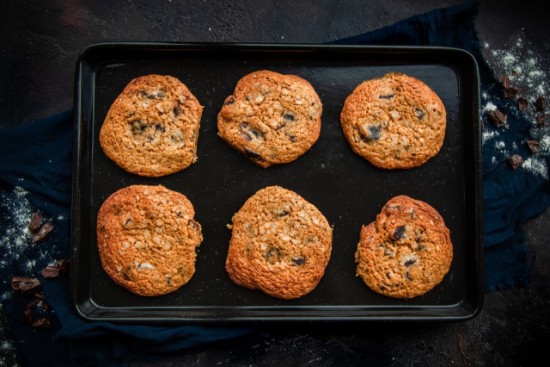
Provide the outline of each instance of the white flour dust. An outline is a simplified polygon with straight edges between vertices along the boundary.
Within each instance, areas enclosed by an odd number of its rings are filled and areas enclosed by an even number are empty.
[[[508,86],[516,89],[517,94],[511,98],[517,102],[520,98],[524,99],[527,103],[523,111],[532,125],[528,139],[539,143],[539,151],[525,154],[523,149],[523,163],[517,168],[548,179],[548,159],[550,155],[550,115],[547,107],[542,111],[536,108],[537,99],[542,98],[546,99],[550,90],[547,68],[544,60],[538,56],[534,47],[520,34],[512,37],[510,43],[506,49],[491,49],[489,43],[484,46],[488,60],[495,73],[503,83],[507,79]],[[484,125],[482,133],[482,141],[483,149],[492,150],[492,156],[488,163],[492,165],[501,164],[514,154],[521,154],[521,148],[527,146],[527,140],[510,142],[506,143],[510,139],[505,139],[507,130],[505,126],[497,127],[493,126],[489,123]],[[482,114],[497,110],[496,106],[486,93],[482,94]],[[536,119],[545,112],[547,122],[545,126]]]
[[[33,210],[27,198],[28,192],[23,188],[16,186],[11,193],[0,195],[0,212],[3,217],[2,222],[7,224],[4,228],[0,228],[0,274],[9,275],[0,281],[0,290],[5,289],[0,295],[0,301],[10,298],[13,293],[7,285],[10,281],[12,276],[16,275],[25,276],[34,276],[36,273],[36,267],[37,263],[50,258],[46,247],[40,247],[38,253],[30,257],[26,253],[31,246],[41,246],[31,244],[32,235],[28,227],[33,213]]]

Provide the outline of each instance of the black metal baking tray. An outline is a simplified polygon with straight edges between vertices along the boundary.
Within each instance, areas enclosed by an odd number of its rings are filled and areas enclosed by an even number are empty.
[[[93,45],[82,52],[77,63],[76,84],[72,234],[73,260],[71,268],[72,295],[77,312],[86,319],[128,322],[197,322],[329,320],[466,320],[478,314],[483,302],[479,81],[476,60],[466,51],[451,48],[249,44],[110,43]],[[132,184],[162,184],[187,196],[195,205],[197,221],[202,224],[204,240],[198,251],[195,274],[188,284],[171,294],[152,298],[138,297],[112,282],[102,269],[98,258],[95,229],[97,211],[107,196],[118,189]],[[314,291],[297,300],[281,300],[233,284],[225,272],[224,263],[231,233],[226,226],[247,198],[259,189],[269,185],[279,185],[297,192],[320,209],[334,227],[333,252],[324,277]],[[186,84],[204,106],[198,145],[198,161],[183,171],[161,178],[144,178],[123,171],[104,155],[98,143],[98,132],[109,106],[132,78],[151,73],[175,75]],[[403,72],[421,79],[439,94],[447,110],[448,122],[444,144],[439,154],[423,166],[409,170],[380,171],[352,152],[341,131],[339,116],[345,98],[361,81],[393,71]],[[323,102],[322,128],[320,138],[310,151],[292,163],[263,169],[253,164],[217,137],[216,116],[226,96],[231,94],[239,78],[259,68],[300,75],[313,85]],[[375,294],[355,275],[354,253],[362,224],[371,222],[387,200],[398,194],[406,194],[429,203],[441,213],[450,229],[454,250],[454,258],[450,271],[441,284],[425,295],[409,300],[394,299]]]

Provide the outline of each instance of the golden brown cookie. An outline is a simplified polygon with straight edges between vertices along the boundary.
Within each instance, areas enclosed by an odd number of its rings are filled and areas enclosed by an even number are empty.
[[[150,74],[133,79],[113,102],[100,129],[99,139],[100,145],[106,155],[118,165],[129,172],[142,176],[157,177],[168,175],[186,168],[197,160],[197,146],[201,116],[203,108],[184,83],[172,76]]]
[[[305,153],[314,145],[320,135],[321,125],[322,103],[315,90],[309,82],[296,75],[285,75],[267,70],[261,70],[249,74],[240,79],[235,88],[234,93],[226,98],[217,118],[218,135],[231,146],[242,153],[250,160],[260,166],[265,168],[275,164],[282,164],[292,162]]]
[[[360,238],[355,255],[355,260],[357,264],[357,274],[375,292],[394,298],[413,298],[426,293],[440,283],[448,272],[453,258],[453,247],[450,237],[450,233],[442,217],[435,209],[425,202],[402,195],[393,198],[386,203],[374,222],[362,227]]]
[[[375,166],[385,169],[407,169],[420,166],[436,155],[443,145],[446,128],[446,110],[439,96],[422,81],[402,73],[389,73],[380,78],[364,81],[346,98],[340,117],[344,134],[353,151],[367,160]]]
[[[252,289],[258,289],[274,297],[285,299],[293,299],[301,297],[310,292],[316,287],[323,276],[331,255],[332,243],[332,228],[319,210],[296,193],[278,186],[270,186],[260,190],[250,197],[232,219],[232,235],[226,261],[226,270],[229,276],[236,284]]]
[[[103,269],[116,283],[141,296],[156,296],[172,292],[189,282],[195,271],[196,249],[202,241],[201,225],[194,219],[194,209],[191,202],[182,194],[168,189],[163,186],[133,185],[121,189],[109,196],[100,207],[97,218],[97,235],[98,251]]]

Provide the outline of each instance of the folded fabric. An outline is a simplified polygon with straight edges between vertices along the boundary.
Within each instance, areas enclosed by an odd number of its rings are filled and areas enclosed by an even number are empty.
[[[17,344],[22,364],[30,366],[93,366],[97,365],[110,366],[127,365],[130,361],[155,357],[171,351],[179,351],[213,342],[259,332],[255,329],[235,327],[119,325],[106,322],[89,322],[78,317],[72,307],[68,277],[63,275],[53,279],[40,278],[47,302],[29,305],[32,295],[20,295],[11,290],[10,281],[13,275],[34,276],[53,261],[70,257],[70,228],[72,137],[73,120],[71,110],[47,119],[0,131],[0,295],[10,331]],[[529,249],[525,242],[522,226],[529,219],[539,214],[550,205],[550,190],[547,178],[521,170],[515,170],[505,163],[494,165],[492,148],[486,148],[483,153],[484,165],[484,230],[486,290],[524,285],[528,283],[530,264]],[[495,79],[481,54],[473,20],[477,11],[475,2],[438,10],[405,20],[380,30],[334,42],[342,44],[433,45],[463,48],[472,53],[478,61],[484,93],[502,111],[508,115],[510,127],[503,138],[511,144],[525,140],[531,126],[528,120],[504,95],[504,89]],[[56,225],[46,244],[29,244],[28,219],[34,210],[40,210],[44,217]],[[45,316],[52,325],[47,328],[32,328],[23,322],[25,309],[32,307],[35,316]],[[483,119],[488,119],[485,111]]]

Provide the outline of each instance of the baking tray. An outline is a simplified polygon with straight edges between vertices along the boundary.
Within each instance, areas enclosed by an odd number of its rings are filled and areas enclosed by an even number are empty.
[[[471,54],[459,49],[426,47],[387,47],[316,45],[240,44],[108,43],[92,45],[81,53],[77,64],[76,83],[72,232],[73,260],[71,268],[72,297],[77,311],[85,319],[130,322],[199,322],[330,320],[464,320],[474,317],[481,309],[483,300],[479,80],[477,65]],[[162,184],[187,196],[196,208],[196,220],[202,224],[204,239],[198,251],[195,274],[188,284],[171,294],[150,298],[136,296],[113,282],[101,268],[96,245],[96,217],[100,205],[112,192],[132,184]],[[227,227],[233,215],[255,191],[269,185],[279,185],[295,191],[319,208],[334,228],[332,255],[324,276],[315,290],[297,300],[279,300],[257,291],[240,287],[231,282],[223,267],[231,234]],[[204,106],[198,145],[198,161],[183,171],[161,178],[144,178],[123,171],[104,155],[98,143],[98,132],[109,107],[131,78],[150,73],[174,75],[185,83]],[[439,154],[423,166],[409,170],[380,170],[353,153],[342,133],[339,116],[345,98],[361,81],[394,71],[403,72],[423,80],[440,96],[447,110],[448,123],[444,144]],[[319,140],[307,153],[292,163],[263,169],[251,163],[217,136],[216,117],[226,96],[231,94],[238,79],[258,68],[296,74],[311,82],[323,102],[322,128]],[[450,271],[441,283],[425,295],[409,300],[394,299],[373,293],[355,274],[354,254],[362,225],[371,222],[387,200],[401,193],[430,203],[441,213],[449,227],[454,248],[454,258]]]

